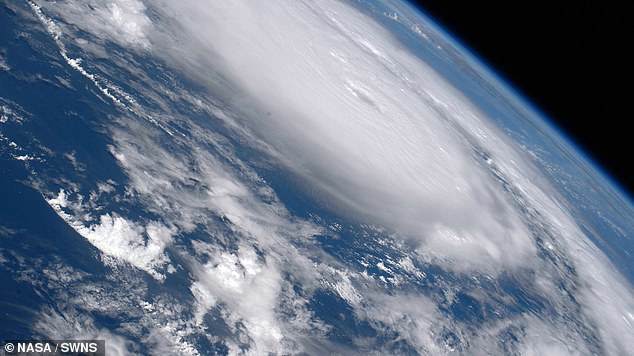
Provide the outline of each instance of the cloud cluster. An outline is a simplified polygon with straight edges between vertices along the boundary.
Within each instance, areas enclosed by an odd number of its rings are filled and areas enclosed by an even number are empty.
[[[130,48],[145,49],[150,47],[148,33],[152,31],[151,22],[146,13],[146,8],[143,2],[138,0],[120,0],[114,1],[101,0],[79,1],[37,1],[32,4],[59,15],[64,19],[66,25],[77,26],[82,30],[94,34],[103,41],[110,41]]]
[[[634,299],[631,288],[575,223],[564,199],[553,189],[527,154],[460,92],[377,23],[344,1],[234,1],[228,2],[115,0],[44,2],[30,5],[56,42],[66,63],[83,75],[122,110],[104,125],[111,144],[107,148],[126,178],[122,202],[138,207],[152,217],[133,218],[107,205],[96,220],[86,218],[64,189],[43,193],[57,213],[107,257],[122,260],[163,282],[166,271],[185,271],[190,299],[139,303],[148,324],[157,322],[155,304],[190,315],[170,318],[165,331],[151,329],[157,339],[166,334],[188,351],[187,334],[203,334],[210,315],[219,314],[229,352],[278,353],[339,349],[327,338],[335,323],[318,314],[318,292],[331,293],[358,320],[420,352],[442,353],[460,349],[469,353],[502,351],[499,338],[516,327],[517,350],[538,350],[543,353],[590,352],[583,340],[600,335],[599,349],[616,355],[634,347],[629,339],[634,323]],[[75,32],[74,26],[94,35],[93,41],[108,41],[160,61],[198,86],[200,92],[143,71],[137,63],[124,61],[113,54],[113,67],[94,67],[95,75],[70,54],[65,43]],[[447,312],[465,286],[475,306],[490,303],[502,309],[513,297],[480,290],[480,281],[488,281],[501,290],[505,278],[521,280],[523,292],[547,301],[545,309],[490,319],[478,331]],[[240,154],[242,147],[230,142],[242,142],[294,179],[308,201],[317,203],[338,218],[334,231],[294,216],[268,184]],[[357,246],[382,248],[382,261],[342,261],[319,248],[314,236],[338,239],[342,224],[381,235],[361,234]],[[132,91],[144,100],[135,99],[100,78],[116,78],[115,66],[128,66]],[[420,266],[432,266],[447,273],[427,295],[418,289],[427,276]],[[361,350],[373,343],[358,337],[350,342]],[[90,195],[96,204],[102,191],[114,189],[103,186]],[[91,58],[90,46],[85,45],[85,62]],[[396,21],[404,17],[395,12],[389,16]],[[142,108],[141,102],[156,103]]]
[[[429,247],[441,258],[460,261],[464,266],[491,271],[521,264],[535,254],[530,235],[498,183],[473,156],[472,135],[487,137],[499,135],[467,100],[424,62],[413,56],[384,29],[348,6],[337,1],[253,4],[238,1],[233,5],[211,4],[201,7],[195,2],[185,1],[173,7],[167,3],[161,5],[165,13],[174,14],[173,22],[186,17],[178,24],[192,43],[202,44],[177,65],[187,65],[194,61],[202,61],[219,72],[238,88],[241,99],[234,99],[235,109],[241,111],[240,102],[248,102],[250,112],[244,110],[245,124],[281,154],[284,166],[305,181],[309,191],[329,208],[358,222],[384,225]],[[214,80],[198,73],[196,79],[215,89]],[[492,141],[494,151],[507,149],[506,144]]]
[[[173,266],[169,265],[170,260],[163,251],[173,242],[172,236],[175,232],[175,228],[168,228],[159,222],[151,221],[145,227],[114,214],[107,213],[100,216],[98,222],[88,225],[76,216],[77,211],[81,210],[80,202],[69,202],[66,192],[62,188],[57,196],[47,201],[63,219],[81,235],[105,254],[124,261],[148,273],[158,280],[166,279],[163,269],[173,273]],[[75,214],[67,212],[66,207],[74,210]]]

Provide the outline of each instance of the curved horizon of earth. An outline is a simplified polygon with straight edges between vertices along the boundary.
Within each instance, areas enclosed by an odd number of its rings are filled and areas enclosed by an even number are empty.
[[[634,239],[634,209],[631,200],[540,114],[473,55],[411,4],[397,0],[249,1],[215,2],[150,0],[2,1],[0,7],[0,227],[1,339],[104,339],[108,354],[549,354],[628,354],[634,350]]]

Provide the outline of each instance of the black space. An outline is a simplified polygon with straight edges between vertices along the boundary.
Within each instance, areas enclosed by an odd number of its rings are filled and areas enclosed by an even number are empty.
[[[632,35],[634,29],[631,1],[580,0],[574,1],[472,1],[430,0],[413,2],[475,53],[533,103],[567,134],[570,139],[632,195],[634,191],[634,173],[631,169],[634,137],[631,128],[631,109],[634,102],[632,86],[633,42]]]

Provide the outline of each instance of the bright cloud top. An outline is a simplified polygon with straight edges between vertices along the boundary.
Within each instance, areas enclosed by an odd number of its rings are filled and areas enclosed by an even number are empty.
[[[595,320],[608,351],[616,354],[632,345],[618,338],[631,332],[634,321],[632,292],[595,247],[590,244],[550,186],[518,146],[507,138],[456,89],[398,42],[390,33],[354,8],[338,1],[152,1],[118,0],[39,4],[69,23],[125,47],[157,57],[208,89],[208,96],[222,103],[210,110],[213,115],[297,177],[316,201],[349,221],[378,226],[416,243],[411,259],[422,258],[447,270],[471,275],[530,272],[536,289],[562,311],[568,301],[555,284],[560,269],[537,257],[533,228],[544,232],[544,243],[555,257],[578,268],[574,273],[579,309]],[[110,152],[127,177],[126,194],[163,221],[136,222],[115,214],[104,214],[89,224],[68,214],[73,205],[63,191],[48,201],[76,230],[108,256],[117,257],[163,281],[179,238],[201,227],[214,241],[193,241],[195,253],[186,267],[193,281],[189,289],[196,303],[193,323],[198,326],[206,314],[220,304],[227,306],[226,320],[243,323],[245,332],[262,351],[282,352],[284,343],[297,330],[320,328],[284,276],[293,274],[309,291],[320,284],[333,290],[354,309],[355,317],[373,321],[404,336],[418,350],[437,352],[432,326],[453,322],[440,315],[434,301],[424,296],[384,292],[367,273],[343,271],[314,261],[289,243],[294,238],[309,240],[322,230],[291,215],[257,175],[201,123],[185,121],[191,137],[172,136],[167,147],[159,129],[152,130],[125,116],[109,126]],[[525,347],[552,353],[563,350],[565,342],[538,338],[568,326],[565,314],[558,319],[537,321],[527,316],[490,325],[495,330],[507,323],[526,325]],[[147,92],[169,112],[169,98],[185,96],[146,78]],[[297,319],[283,322],[276,311],[285,299],[295,302]],[[217,242],[227,243],[237,236],[241,239],[237,251],[224,251]],[[83,67],[67,59],[71,66],[99,85]],[[231,231],[227,233],[213,225],[221,218]],[[382,271],[392,271],[388,259],[377,264]],[[170,124],[178,121],[172,113],[162,113]],[[407,271],[419,274],[408,256]],[[196,99],[189,103],[205,108],[204,100]]]
[[[64,19],[70,24],[78,26],[83,30],[97,35],[104,40],[109,40],[127,46],[137,47],[143,49],[149,47],[148,32],[151,28],[151,22],[145,13],[146,8],[142,1],[136,0],[119,0],[115,1],[101,0],[73,2],[66,1],[58,2],[38,2],[48,10],[63,14]]]
[[[197,2],[185,1],[173,6],[166,2],[161,9],[175,20],[184,19],[178,26],[197,48],[180,65],[201,61],[221,73],[243,93],[233,97],[234,105],[239,108],[247,102],[245,124],[280,153],[284,164],[309,183],[310,189],[332,209],[364,223],[378,223],[431,246],[439,257],[462,261],[468,268],[517,265],[534,253],[529,234],[508,199],[500,192],[499,185],[474,158],[470,137],[456,130],[456,126],[473,125],[476,110],[427,65],[410,54],[385,30],[351,8],[337,1],[314,2],[306,1],[256,3],[235,0],[229,4],[213,2],[200,7]],[[197,73],[198,79],[214,85],[203,73]]]

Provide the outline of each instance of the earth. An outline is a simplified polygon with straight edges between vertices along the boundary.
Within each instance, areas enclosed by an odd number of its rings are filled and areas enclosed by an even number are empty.
[[[200,1],[132,0],[2,0],[0,15],[0,336],[1,340],[50,339],[105,339],[107,354],[306,354],[625,355],[634,352],[634,209],[629,198],[542,115],[458,42],[411,4],[395,0]]]

